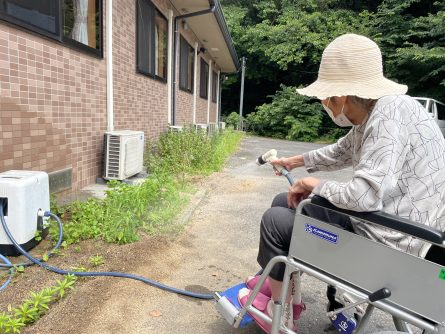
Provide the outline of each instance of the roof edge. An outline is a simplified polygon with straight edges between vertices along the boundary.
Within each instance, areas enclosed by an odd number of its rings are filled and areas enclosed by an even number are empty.
[[[219,26],[227,45],[237,72],[240,68],[240,62],[238,57],[234,46],[233,41],[226,23],[219,0],[208,0],[210,7],[215,6],[214,14]],[[232,71],[227,73],[233,73]]]

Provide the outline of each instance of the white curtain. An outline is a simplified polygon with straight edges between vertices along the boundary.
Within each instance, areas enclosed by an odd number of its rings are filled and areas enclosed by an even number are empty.
[[[74,19],[74,24],[72,32],[72,39],[73,39],[88,46],[88,27],[87,23],[88,15],[88,0],[73,0],[75,20]]]

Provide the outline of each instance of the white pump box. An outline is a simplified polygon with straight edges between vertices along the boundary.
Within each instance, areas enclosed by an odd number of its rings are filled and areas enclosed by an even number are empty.
[[[37,215],[39,210],[50,211],[49,185],[48,174],[44,172],[34,171],[11,170],[6,172],[0,173],[0,198],[5,199],[7,203],[4,210],[5,220],[10,231],[14,238],[21,246],[27,250],[33,247],[37,244],[35,237],[36,231],[43,231],[43,219]],[[4,255],[15,255],[17,252],[0,224],[0,253]]]

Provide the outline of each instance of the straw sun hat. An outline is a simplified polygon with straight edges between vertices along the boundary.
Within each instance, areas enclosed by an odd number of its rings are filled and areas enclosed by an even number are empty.
[[[313,84],[301,89],[297,89],[298,93],[303,95],[316,97],[321,100],[334,96],[343,96],[350,95],[363,98],[376,99],[386,95],[394,95],[405,94],[408,89],[406,85],[399,84],[384,77],[383,73],[382,56],[379,48],[376,43],[366,37],[354,34],[346,34],[335,38],[325,49],[323,53],[317,79]]]

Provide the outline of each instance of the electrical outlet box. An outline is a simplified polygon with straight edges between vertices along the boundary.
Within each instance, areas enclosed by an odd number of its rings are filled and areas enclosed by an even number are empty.
[[[44,222],[42,217],[38,217],[37,213],[40,209],[46,211],[50,211],[50,202],[48,174],[44,172],[34,171],[11,170],[6,172],[0,173],[0,197],[5,201],[4,210],[5,220],[10,231],[16,241],[26,250],[33,248],[38,242],[35,238],[37,230],[43,232],[44,228]],[[11,242],[0,224],[0,253],[4,255],[17,255],[18,253]]]

